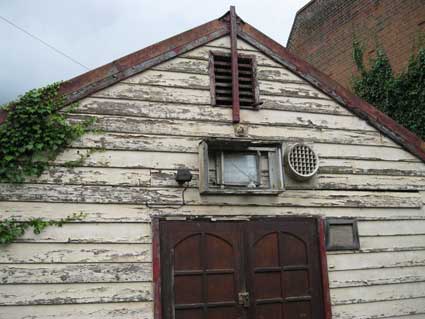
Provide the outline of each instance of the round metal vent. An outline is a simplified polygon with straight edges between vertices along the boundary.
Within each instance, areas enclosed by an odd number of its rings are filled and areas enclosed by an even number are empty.
[[[304,144],[298,143],[289,147],[286,156],[286,160],[289,170],[293,177],[299,180],[306,180],[312,177],[317,173],[319,166],[319,160],[317,155],[311,147]]]

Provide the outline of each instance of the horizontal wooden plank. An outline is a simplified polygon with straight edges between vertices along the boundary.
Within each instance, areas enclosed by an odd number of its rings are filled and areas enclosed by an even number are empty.
[[[297,181],[286,179],[285,187],[287,190],[306,189],[331,190],[389,190],[393,191],[412,190],[418,190],[425,189],[425,177],[401,176],[359,175],[351,175],[353,174],[341,175],[337,174],[333,175],[319,173],[313,181],[301,183]],[[151,186],[156,187],[177,187],[178,185],[175,180],[175,170],[151,170]],[[192,171],[193,176],[189,186],[195,188],[199,186],[199,173],[195,170]],[[214,182],[215,175],[212,175],[210,181]]]
[[[203,74],[208,75],[209,73],[208,61],[205,60],[177,57],[165,62],[151,68],[151,70],[165,71],[182,73],[195,74]],[[286,83],[290,82],[295,83],[307,83],[286,69],[277,67],[273,67],[260,65],[257,65],[257,79],[262,80]],[[344,112],[345,109],[341,108],[341,112],[348,114],[347,111]]]
[[[232,195],[225,196],[200,196],[198,191],[193,189],[188,189],[185,193],[185,202],[189,204],[220,205],[230,205],[234,204],[257,205],[261,204],[267,206],[287,206],[332,207],[338,206],[344,207],[422,207],[420,197],[415,193],[375,192],[353,191],[326,191],[316,190],[312,191],[298,190],[289,190],[280,194],[279,196],[269,197],[264,197],[253,195],[248,197]]]
[[[315,143],[313,146],[320,156],[320,172],[326,174],[348,174],[371,175],[412,176],[425,176],[425,165],[420,162],[410,161],[410,155],[403,150],[392,147],[359,145],[352,145]],[[202,141],[202,137],[168,136],[141,134],[117,133],[102,132],[94,134],[86,134],[79,140],[74,142],[72,146],[80,148],[105,148],[109,150],[150,151],[186,153],[198,153],[198,144]],[[336,148],[341,149],[337,153],[329,151]],[[369,154],[374,154],[372,159]]]
[[[393,268],[372,269],[360,270],[334,271],[329,272],[329,281],[331,289],[333,288],[367,286],[404,283],[413,282],[425,282],[425,267],[397,267]]]
[[[0,184],[0,200],[15,201],[36,201],[59,202],[103,203],[121,203],[144,204],[148,203],[165,204],[176,204],[178,205],[182,203],[181,190],[177,189],[161,189],[137,187],[130,188],[123,186],[92,186],[70,185],[38,184]]]
[[[208,43],[208,46],[218,47],[225,48],[230,48],[230,38],[229,36],[225,36],[218,39],[212,41]],[[258,51],[258,49],[257,49],[245,41],[241,39],[237,39],[237,44],[238,50],[245,51]]]
[[[121,83],[144,85],[150,85],[167,87],[172,88],[182,88],[203,90],[210,91],[210,78],[208,74],[202,74],[186,73],[170,71],[165,72],[161,70],[148,70],[120,82]],[[268,80],[263,80],[259,79],[258,86],[260,92],[260,96],[267,95],[274,95],[290,97],[305,97],[323,99],[329,99],[328,97],[307,83],[299,82],[276,82]]]
[[[51,242],[74,243],[151,243],[151,231],[150,224],[144,223],[68,223],[60,227],[47,227],[44,231],[39,234],[35,234],[31,231],[28,231],[16,240],[19,242]]]
[[[363,236],[383,236],[394,235],[409,235],[420,234],[425,235],[425,221],[396,221],[398,222],[390,221],[384,221],[376,222],[370,221],[366,222],[359,222],[358,225],[359,233]],[[423,245],[421,246],[425,246],[425,241],[417,243]]]
[[[403,207],[418,208],[422,207],[422,201],[418,193],[392,192],[377,192],[355,191],[289,190],[273,197],[257,195],[244,196],[240,195],[216,196],[200,196],[198,189],[188,189],[185,193],[185,203],[193,205],[254,205],[259,206],[330,207]],[[169,204],[182,205],[182,190],[178,188],[153,188],[110,186],[87,186],[40,184],[25,184],[21,185],[9,184],[0,184],[0,200],[7,201],[37,201],[60,202],[100,203],[157,204]]]
[[[235,138],[234,127],[230,123],[176,120],[140,118],[138,117],[127,117],[104,115],[90,115],[97,120],[93,126],[97,130],[108,132],[128,133],[135,134],[154,134],[172,136],[179,136],[229,138]],[[247,137],[252,139],[284,141],[288,142],[301,141],[308,143],[317,142],[325,143],[352,144],[388,146],[394,146],[393,142],[381,138],[379,132],[367,131],[356,131],[325,129],[302,127],[294,127],[263,125],[246,125],[247,133]],[[88,116],[75,114],[69,117],[74,122],[84,121]]]
[[[52,166],[39,177],[35,178],[29,178],[26,182],[33,183],[46,183],[82,185],[108,185],[131,186],[149,186],[151,177],[148,169],[105,168],[85,167],[68,167]]]
[[[198,155],[193,153],[170,153],[123,151],[111,151],[93,152],[89,149],[68,149],[55,160],[55,165],[65,165],[83,159],[78,165],[83,167],[73,168],[54,166],[39,178],[28,179],[30,183],[48,183],[65,184],[135,186],[174,187],[179,186],[175,181],[175,170],[181,167],[190,168],[195,178],[191,183],[191,187],[197,187],[197,179]],[[398,176],[372,175],[358,168],[353,174],[349,168],[336,169],[332,161],[332,166],[327,166],[328,159],[322,159],[319,174],[315,177],[314,182],[302,183],[293,181],[289,179],[286,184],[288,189],[325,189],[360,190],[420,190],[425,188],[425,176],[412,176],[407,175],[399,176],[406,171],[390,172],[401,174]],[[160,174],[151,170],[160,170]],[[385,169],[382,173],[389,173]],[[419,175],[422,171],[416,171]]]
[[[81,304],[77,307],[74,305],[47,305],[25,306],[0,306],[0,317],[10,319],[59,319],[57,318],[69,319],[132,319],[136,318],[141,319],[153,319],[153,302],[132,302],[130,303],[110,303],[88,304]]]
[[[0,264],[0,283],[5,284],[44,284],[71,283],[132,282],[148,282],[152,281],[152,268],[151,263],[83,263],[81,264]]]
[[[247,216],[251,215],[284,216],[295,216],[299,215],[304,216],[320,215],[334,217],[354,217],[360,220],[425,220],[425,214],[422,209],[412,208],[373,208],[317,207],[313,208],[309,207],[286,207],[229,205],[223,206],[200,206],[188,205],[173,207],[148,207],[144,205],[120,204],[95,204],[73,203],[15,202],[0,202],[0,219],[13,217],[19,220],[26,220],[30,218],[41,218],[58,220],[77,212],[82,212],[86,214],[84,218],[80,223],[105,222],[151,222],[151,216],[184,215],[195,215],[206,216],[210,215],[221,216]]]
[[[351,270],[375,268],[390,268],[397,267],[420,266],[425,266],[425,250],[418,250],[416,251],[384,252],[374,253],[364,253],[342,254],[333,254],[328,251],[328,268],[331,270]]]
[[[365,304],[354,304],[335,306],[332,307],[332,314],[334,319],[359,319],[382,318],[389,318],[397,316],[406,316],[406,319],[418,313],[425,314],[425,298],[416,298],[414,299],[397,300],[391,301],[376,302]],[[418,317],[423,319],[423,315],[422,316]]]
[[[146,151],[144,152],[122,151],[109,150],[100,152],[94,152],[90,149],[67,149],[55,159],[54,164],[57,165],[64,165],[83,159],[79,164],[80,166],[99,167],[105,167],[151,169],[175,169],[185,167],[192,169],[196,169],[198,166],[198,154],[190,153],[175,153],[171,154]]]
[[[68,243],[64,244],[58,243],[12,243],[1,248],[0,260],[0,264],[6,264],[57,263],[130,263],[148,262],[152,260],[151,251],[151,244],[103,244],[99,243],[93,244],[82,244]]]
[[[391,284],[362,287],[357,287],[335,288],[331,290],[331,296],[332,304],[335,305],[351,304],[366,303],[381,301],[386,301],[404,299],[411,299],[425,297],[425,282],[418,282],[414,283],[409,283]]]
[[[363,190],[421,190],[425,189],[425,177],[409,176],[392,176],[370,175],[357,175],[349,174],[345,175],[335,174],[322,174],[319,172],[314,183],[309,188],[320,189]],[[292,183],[286,187],[289,189],[308,189],[309,187],[308,183]]]
[[[209,55],[210,51],[226,53],[230,53],[230,49],[224,48],[220,48],[213,46],[206,45],[195,49],[181,55],[179,57],[191,58],[195,59],[208,60]],[[255,56],[258,65],[270,66],[273,67],[282,68],[282,65],[272,60],[262,53],[257,51],[246,51],[247,54]],[[237,50],[241,52],[243,51]]]
[[[51,305],[69,304],[122,302],[131,302],[152,301],[152,283],[102,283],[90,284],[87,283],[83,284],[53,284],[21,285],[2,285],[0,292],[0,305],[40,305],[53,304]]]
[[[78,108],[73,112],[84,114],[113,115],[166,119],[189,120],[201,120],[206,121],[231,123],[231,108],[221,107],[214,107],[207,105],[199,105],[177,104],[157,102],[142,101],[120,100],[104,98],[89,98],[80,103]],[[262,111],[242,110],[241,121],[242,124],[255,124],[317,128],[326,128],[333,129],[377,131],[364,121],[354,116],[344,116],[327,114],[307,113],[300,114],[300,112],[277,110],[262,109]],[[406,152],[412,159],[414,156]],[[350,151],[355,154],[358,152]]]
[[[398,236],[387,236],[380,234],[365,236],[360,237],[361,250],[385,250],[406,249],[404,250],[413,249],[425,249],[425,235],[412,235],[416,232],[413,229],[412,233],[407,232],[405,236],[402,235]],[[375,223],[375,227],[378,229],[373,232],[380,233],[382,228],[385,228],[386,221],[385,221]],[[423,220],[411,220],[411,224],[422,224]],[[403,223],[406,221],[394,221],[394,223]],[[365,222],[360,222],[361,225]],[[385,232],[386,230],[382,231]]]
[[[425,176],[425,164],[417,162],[389,161],[352,160],[329,158],[320,157],[320,173],[347,174],[374,175],[406,176]],[[367,153],[362,153],[366,156]]]
[[[379,146],[379,147],[374,146],[356,145],[339,145],[324,143],[318,143],[313,146],[318,153],[320,157],[331,158],[356,160],[357,159],[373,161],[396,161],[398,162],[402,161],[417,162],[421,164],[421,167],[425,167],[423,163],[419,161],[417,157],[401,148]],[[399,164],[393,163],[395,170]]]
[[[160,135],[138,134],[120,133],[101,132],[97,133],[89,133],[85,134],[79,139],[75,141],[71,144],[72,147],[83,148],[93,148],[113,150],[146,151],[175,152],[179,152],[183,153],[188,152],[197,153],[198,149],[198,144],[202,141],[202,137],[166,136]]]
[[[97,92],[92,95],[92,97],[97,97],[121,99],[139,100],[143,100],[159,102],[168,102],[198,104],[210,105],[211,103],[209,91],[183,88],[171,88],[154,86],[138,85],[132,85],[125,83],[118,83],[108,88]]]
[[[386,185],[392,188],[402,187],[404,182],[409,184],[416,188],[421,185],[425,172],[425,166],[421,163],[380,162],[375,164],[361,160],[349,161],[320,158],[319,172],[323,183],[336,184],[341,183],[357,185],[366,184],[363,179],[367,179],[367,183],[370,183],[369,189],[376,186],[373,185],[386,184],[392,181],[393,185]],[[56,158],[54,165],[66,165],[78,161],[80,166],[101,167],[132,168],[143,168],[173,170],[184,166],[193,170],[197,170],[199,164],[198,153],[171,153],[152,151],[135,151],[109,150],[98,152],[92,149],[67,149]],[[127,176],[117,172],[118,176],[114,179],[121,180],[126,180]],[[351,178],[353,174],[365,177],[352,177],[358,179],[351,181],[346,179],[343,174]],[[382,171],[369,167],[379,166],[383,166]],[[400,169],[387,169],[387,167],[397,167],[398,164]],[[412,176],[412,178],[403,179],[402,176]],[[415,171],[418,175],[411,175],[410,173],[414,174]],[[133,181],[138,177],[133,176]],[[335,174],[339,176],[331,176],[331,174]],[[156,148],[151,145],[150,149]],[[371,174],[372,172],[382,174]],[[144,179],[149,178],[145,175]],[[338,148],[338,144],[334,147]]]

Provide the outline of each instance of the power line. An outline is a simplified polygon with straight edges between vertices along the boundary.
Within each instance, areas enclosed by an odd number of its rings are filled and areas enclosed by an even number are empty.
[[[17,29],[23,32],[34,39],[40,42],[51,49],[70,60],[75,63],[88,70],[91,69],[70,56],[58,49],[43,40],[27,31],[14,23],[11,21],[7,19],[0,15],[0,19],[11,25]]]

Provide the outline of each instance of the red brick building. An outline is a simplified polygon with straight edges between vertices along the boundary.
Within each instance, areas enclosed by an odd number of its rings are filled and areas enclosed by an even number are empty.
[[[389,57],[393,70],[399,72],[405,68],[413,50],[424,44],[425,32],[425,0],[313,0],[298,11],[286,47],[296,55],[306,60],[325,73],[348,88],[351,88],[350,82],[355,69],[352,57],[353,41],[358,39],[363,45],[366,59],[375,56],[377,47],[382,47]]]

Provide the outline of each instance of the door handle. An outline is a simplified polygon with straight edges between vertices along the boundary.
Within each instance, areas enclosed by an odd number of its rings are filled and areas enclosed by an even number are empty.
[[[249,293],[245,291],[243,291],[238,293],[238,303],[244,307],[249,307],[250,303],[250,300]]]

